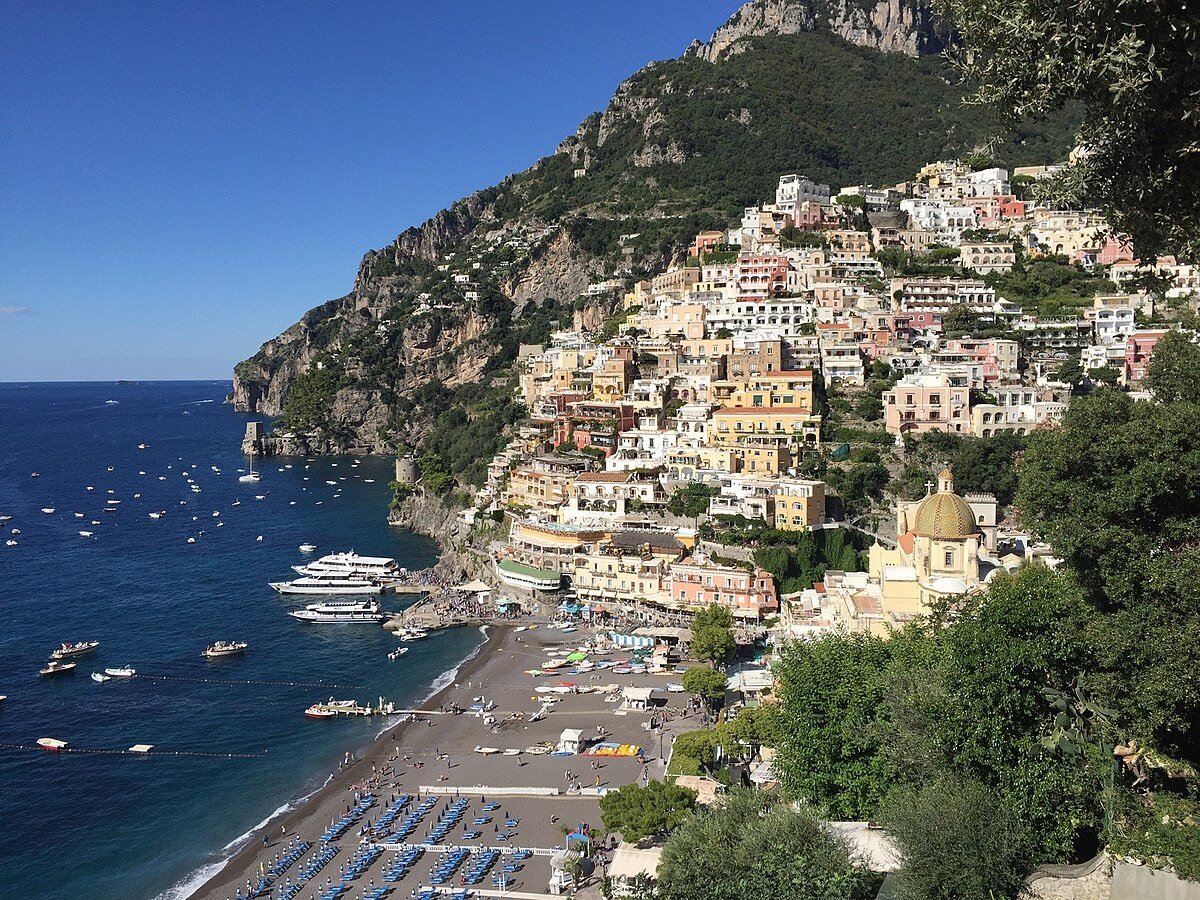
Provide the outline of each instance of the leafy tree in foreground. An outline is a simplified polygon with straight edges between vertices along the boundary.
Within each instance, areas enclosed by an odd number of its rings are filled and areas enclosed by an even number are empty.
[[[873,897],[877,878],[857,868],[846,846],[810,815],[793,810],[776,795],[745,789],[732,789],[720,807],[697,812],[674,833],[665,846],[659,873],[660,892],[673,900],[796,900],[866,900]]]
[[[634,784],[626,784],[617,791],[604,794],[600,799],[601,816],[605,828],[611,832],[620,832],[624,841],[635,842],[669,832],[677,827],[691,815],[697,796],[695,792],[675,785],[652,780],[644,788]]]
[[[725,697],[727,678],[724,672],[704,667],[692,667],[685,672],[682,678],[683,685],[686,690],[701,697],[707,706],[712,707],[721,705]]]
[[[989,898],[1015,900],[1021,893],[1024,881],[1034,868],[1032,845],[1027,829],[994,792],[978,782],[942,779],[918,788],[903,786],[888,797],[882,817],[902,856],[902,866],[896,877],[895,900],[962,900],[966,898]]]
[[[1178,330],[1171,330],[1158,341],[1153,350],[1148,369],[1148,383],[1156,399],[1164,403],[1183,401],[1194,403],[1200,400],[1200,347],[1192,343],[1188,336]]]
[[[1200,199],[1193,188],[1200,180],[1200,119],[1196,112],[1196,97],[1200,95],[1200,17],[1186,5],[1137,0],[1099,0],[1082,9],[1070,4],[1049,4],[1036,0],[936,0],[935,8],[948,19],[961,37],[959,58],[966,80],[981,85],[974,100],[995,106],[1010,123],[1080,102],[1086,112],[1079,138],[1088,154],[1074,166],[1067,185],[1072,200],[1106,208],[1115,231],[1131,235],[1138,255],[1148,260],[1165,251],[1196,257],[1200,248]]]
[[[736,651],[736,644],[732,630],[733,620],[731,611],[727,608],[713,604],[697,612],[692,627],[691,653],[699,659],[710,662],[715,666],[731,659]]]

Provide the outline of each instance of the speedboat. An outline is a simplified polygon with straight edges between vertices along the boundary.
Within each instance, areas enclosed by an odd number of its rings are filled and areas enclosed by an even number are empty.
[[[316,719],[326,719],[335,718],[337,713],[321,704],[314,704],[305,710],[305,716]]]
[[[98,648],[100,641],[85,641],[83,642],[69,643],[65,642],[58,648],[52,651],[50,655],[50,660],[60,660],[72,658],[92,653]]]
[[[232,655],[241,654],[247,649],[248,645],[246,642],[232,641],[217,641],[202,651],[202,656],[209,658],[214,658]]]
[[[130,667],[126,666],[124,667],[106,668],[103,673],[112,677],[132,677],[136,675],[136,670]]]
[[[308,605],[303,609],[289,611],[289,615],[303,622],[312,623],[379,623],[387,617],[375,600],[329,600]]]
[[[269,583],[270,587],[282,594],[349,595],[378,594],[382,592],[381,584],[361,576],[332,573],[325,574],[307,575],[288,582]]]
[[[310,553],[315,551],[316,547],[314,544],[308,543],[302,543],[299,547],[300,552],[306,553]]]
[[[92,672],[90,678],[97,683],[103,683],[109,681],[113,677],[100,672]]]
[[[395,635],[398,639],[405,641],[413,641],[422,639],[428,636],[428,631],[418,628],[406,628],[396,632]]]
[[[53,738],[39,738],[36,743],[45,750],[53,752],[60,751],[67,747],[67,742]]]
[[[78,532],[80,536],[85,537],[90,537],[94,536],[94,532],[85,530],[82,530]]]
[[[76,667],[76,663],[72,662],[60,662],[56,660],[51,660],[43,669],[39,670],[38,675],[44,677],[54,676],[73,672]]]
[[[389,653],[388,656],[389,660],[394,660],[407,653],[410,648],[404,647],[399,647]]]
[[[48,507],[46,508],[42,508],[42,512],[46,514],[53,514],[56,508]]]

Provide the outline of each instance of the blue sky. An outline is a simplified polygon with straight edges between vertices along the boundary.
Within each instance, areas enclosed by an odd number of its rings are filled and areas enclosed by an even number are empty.
[[[297,320],[305,310],[350,290],[361,256],[471,191],[489,185],[545,155],[591,111],[603,108],[618,83],[649,60],[678,56],[695,36],[705,40],[740,4],[735,0],[547,0],[543,2],[225,3],[102,2],[6,3],[0,14],[0,381],[230,378],[232,365]]]

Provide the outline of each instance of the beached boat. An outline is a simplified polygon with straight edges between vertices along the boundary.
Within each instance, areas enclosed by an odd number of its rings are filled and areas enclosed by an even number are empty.
[[[99,645],[100,641],[83,641],[72,643],[66,642],[62,643],[60,647],[52,651],[50,655],[50,660],[60,660],[73,658],[89,654],[95,651]]]
[[[76,663],[72,662],[60,662],[56,660],[52,660],[45,667],[38,671],[38,675],[42,677],[56,676],[73,672],[76,667]]]
[[[502,752],[500,748],[493,747],[475,746],[474,751],[485,756],[495,754]]]
[[[209,658],[215,658],[239,654],[243,653],[249,645],[245,642],[233,641],[217,641],[202,651],[202,656]]]
[[[103,683],[109,681],[113,677],[100,672],[92,672],[90,678],[97,683]]]
[[[114,677],[132,677],[136,675],[136,670],[127,666],[123,667],[105,668],[104,674]]]
[[[56,752],[65,749],[68,745],[66,741],[53,738],[40,738],[35,742],[46,751]]]
[[[387,617],[375,600],[342,601],[330,600],[318,603],[310,604],[303,609],[289,611],[289,615],[301,621],[309,623],[378,623]]]

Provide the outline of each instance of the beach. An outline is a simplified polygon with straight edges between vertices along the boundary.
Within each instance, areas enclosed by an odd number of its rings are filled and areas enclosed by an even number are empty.
[[[523,892],[546,893],[550,874],[549,850],[565,847],[565,825],[600,829],[598,793],[648,777],[661,778],[665,767],[659,749],[669,752],[672,730],[684,730],[699,723],[673,718],[653,734],[645,728],[651,714],[632,710],[624,715],[600,693],[539,694],[535,688],[570,683],[589,688],[606,685],[660,687],[677,675],[614,675],[606,669],[575,675],[531,677],[525,670],[538,669],[552,650],[564,651],[591,639],[590,629],[565,633],[545,625],[530,630],[495,624],[476,656],[465,663],[450,684],[420,707],[429,712],[390,728],[368,749],[355,754],[347,747],[349,759],[316,794],[250,836],[222,869],[191,895],[198,900],[225,900],[245,893],[295,840],[311,841],[313,846],[282,873],[264,896],[273,898],[289,876],[294,881],[307,860],[316,855],[322,834],[366,793],[377,799],[334,844],[341,848],[325,868],[304,884],[297,897],[318,896],[341,879],[339,871],[368,840],[359,830],[380,818],[405,793],[412,798],[399,819],[433,795],[439,801],[405,843],[421,843],[448,803],[458,798],[468,802],[462,821],[438,844],[472,850],[494,846],[507,864],[515,847],[533,849],[506,887]],[[586,739],[641,746],[644,758],[582,755],[558,756],[531,754],[525,749],[544,743],[556,744],[564,729],[580,729]],[[355,898],[383,884],[383,870],[399,854],[377,835],[386,851],[351,882],[343,896]],[[391,896],[408,897],[413,889],[430,883],[429,873],[443,855],[431,850],[418,860]],[[296,727],[337,728],[340,722],[299,720]],[[544,718],[529,721],[549,696],[558,698]],[[478,887],[489,889],[502,866],[499,862]],[[455,705],[467,711],[457,715],[446,711]],[[445,887],[459,887],[458,874]],[[495,725],[486,724],[484,716],[495,716]],[[473,825],[478,816],[489,821]],[[475,748],[495,750],[485,755]]]

